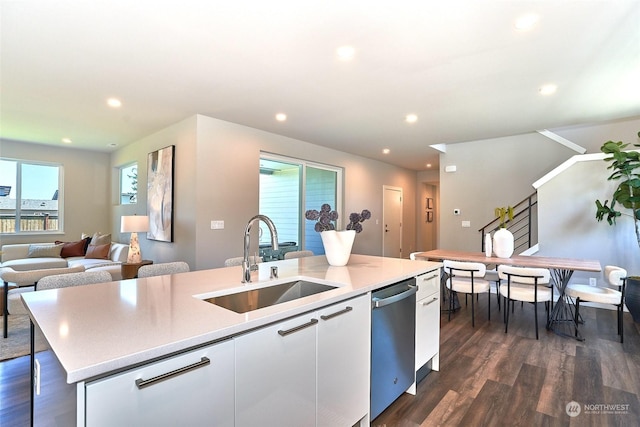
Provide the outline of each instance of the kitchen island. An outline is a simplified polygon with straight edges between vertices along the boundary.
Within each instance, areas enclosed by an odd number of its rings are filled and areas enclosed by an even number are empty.
[[[305,418],[312,425],[332,424],[330,417],[339,415],[321,411],[323,381],[330,378],[340,381],[340,375],[320,375],[319,371],[325,357],[333,358],[333,352],[322,346],[322,322],[300,334],[292,334],[299,343],[314,343],[302,352],[278,348],[278,344],[262,343],[260,333],[274,327],[280,335],[302,315],[312,319],[335,315],[322,313],[325,309],[363,313],[353,322],[355,336],[336,336],[337,332],[350,331],[347,325],[323,336],[337,349],[342,345],[369,356],[370,334],[370,292],[405,279],[431,274],[439,273],[440,263],[358,255],[352,255],[346,267],[329,267],[324,256],[261,263],[250,284],[241,283],[241,267],[232,267],[38,292],[24,294],[23,299],[34,324],[42,333],[64,372],[64,382],[75,386],[77,393],[77,425],[99,425],[101,417],[93,416],[101,411],[114,412],[117,397],[136,390],[134,379],[155,376],[154,369],[181,369],[182,359],[195,353],[197,362],[207,359],[212,367],[219,359],[227,364],[202,385],[209,385],[219,378],[225,378],[226,386],[219,384],[207,401],[221,401],[230,415],[213,424],[250,425],[251,416],[238,423],[248,413],[260,418],[260,412],[253,402],[258,396],[242,393],[243,382],[252,376],[264,374],[263,370],[243,369],[268,363],[268,354],[280,352],[282,358],[293,357],[285,368],[296,373],[296,360],[309,360],[308,380],[317,382],[316,387],[309,387],[309,398],[280,384],[265,384],[274,390],[271,397],[278,403],[286,397],[292,399],[288,405],[304,412],[306,403],[315,401],[313,422]],[[204,301],[210,298],[293,280],[304,280],[336,287],[314,295],[242,313],[238,313]],[[194,377],[185,387],[194,387],[186,400],[201,396],[196,380],[207,376],[196,368],[183,378]],[[126,392],[109,395],[110,389],[106,385],[122,380],[127,384]],[[362,362],[350,367],[334,366],[348,378],[351,371],[363,373]],[[142,404],[127,396],[124,402],[138,408]],[[168,403],[163,400],[156,400],[156,411]],[[278,278],[271,278],[272,267],[278,267]],[[293,383],[307,377],[295,374],[291,379]],[[279,372],[273,366],[266,364],[264,371]],[[368,380],[364,392],[355,398],[368,396]],[[368,422],[366,413],[355,421]],[[346,353],[345,358],[332,362],[347,361],[353,356]],[[432,332],[438,334],[440,325],[436,322]],[[259,383],[277,380],[264,377]],[[251,406],[241,410],[242,401]],[[217,357],[201,355],[209,351]],[[185,400],[184,392],[175,395]],[[193,405],[184,410],[193,412]],[[364,384],[354,384],[361,390]],[[138,390],[153,390],[152,386]]]

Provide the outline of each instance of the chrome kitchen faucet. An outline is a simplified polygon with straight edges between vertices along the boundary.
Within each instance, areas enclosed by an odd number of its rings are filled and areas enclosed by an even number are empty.
[[[254,266],[250,265],[249,251],[250,247],[250,232],[252,224],[257,221],[262,220],[268,227],[271,235],[272,247],[274,251],[278,251],[278,237],[276,228],[271,219],[264,215],[259,214],[250,219],[246,227],[244,235],[244,250],[242,268],[242,283],[251,283],[251,271],[258,270],[257,260],[254,258]]]

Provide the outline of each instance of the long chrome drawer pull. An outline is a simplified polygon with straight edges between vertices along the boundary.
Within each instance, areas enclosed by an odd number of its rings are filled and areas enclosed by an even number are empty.
[[[438,274],[435,274],[429,277],[421,279],[424,281],[428,281],[437,277],[438,277]]]
[[[432,300],[427,302],[423,302],[422,305],[425,306],[429,305],[438,300],[438,298],[434,296]]]
[[[318,323],[318,320],[314,318],[315,319],[312,319],[307,323],[297,326],[287,330],[278,330],[278,334],[282,336],[286,336],[287,335],[298,331],[304,329],[317,323]]]
[[[326,315],[322,315],[320,316],[322,320],[328,320],[334,317],[344,314],[353,310],[354,309],[350,306],[348,306],[344,309],[331,314]]]
[[[163,374],[157,376],[146,380],[140,379],[135,380],[136,386],[140,389],[147,387],[151,385],[178,375],[210,364],[210,359],[206,357],[202,357],[200,361],[194,363]]]

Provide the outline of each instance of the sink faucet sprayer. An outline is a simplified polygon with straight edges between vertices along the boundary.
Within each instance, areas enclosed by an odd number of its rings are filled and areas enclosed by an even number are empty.
[[[278,237],[276,228],[271,219],[264,215],[259,214],[250,219],[246,227],[244,237],[244,250],[242,268],[242,283],[247,283],[251,282],[251,272],[258,269],[257,261],[254,258],[254,266],[250,265],[249,255],[250,241],[250,232],[252,224],[257,221],[261,220],[266,224],[270,231],[272,248],[274,251],[278,250]]]

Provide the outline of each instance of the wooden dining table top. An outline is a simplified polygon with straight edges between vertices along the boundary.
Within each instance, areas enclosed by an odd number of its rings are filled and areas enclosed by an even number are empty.
[[[492,256],[487,258],[484,252],[477,252],[439,249],[428,251],[415,253],[416,258],[423,258],[441,261],[446,259],[450,260],[470,262],[478,262],[486,264],[507,265],[526,267],[584,271],[593,272],[598,272],[602,271],[600,262],[596,260],[569,258],[542,256],[529,256],[515,255],[509,258],[503,258]]]

